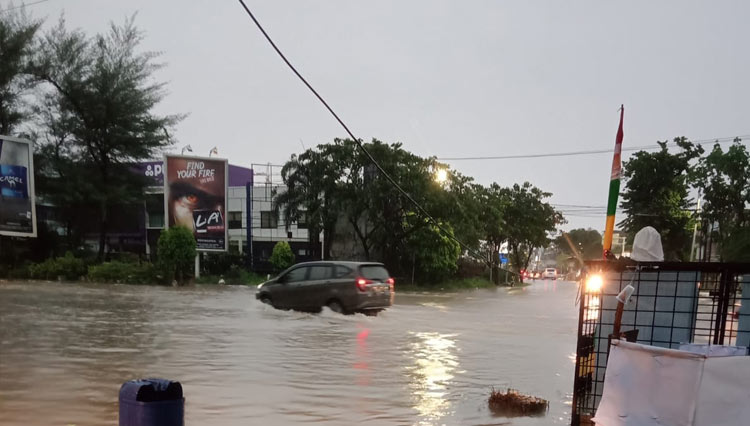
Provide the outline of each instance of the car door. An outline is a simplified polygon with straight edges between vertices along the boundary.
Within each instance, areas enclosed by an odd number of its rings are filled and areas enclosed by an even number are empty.
[[[356,280],[355,276],[356,272],[353,268],[345,265],[337,264],[333,271],[333,275],[330,281],[329,287],[329,291],[332,297],[339,299],[343,304],[345,308],[349,309],[358,303],[357,297]]]
[[[271,295],[272,301],[277,307],[289,309],[299,308],[301,300],[300,294],[301,292],[301,287],[305,281],[308,270],[307,267],[301,266],[290,270],[280,277],[277,281],[277,285]]]
[[[322,307],[330,299],[332,271],[332,265],[328,264],[310,265],[307,279],[303,286],[302,291],[306,306],[311,309],[317,309]]]

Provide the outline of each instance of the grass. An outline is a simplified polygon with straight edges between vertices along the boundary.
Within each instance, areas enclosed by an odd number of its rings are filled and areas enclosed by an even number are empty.
[[[195,280],[195,284],[218,284],[220,279],[224,279],[225,284],[240,285],[256,285],[266,281],[266,275],[263,275],[243,270],[233,270],[222,276],[216,275],[203,275]]]

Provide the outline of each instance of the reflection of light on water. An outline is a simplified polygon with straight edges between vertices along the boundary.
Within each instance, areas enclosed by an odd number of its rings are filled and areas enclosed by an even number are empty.
[[[455,343],[452,339],[453,335],[432,332],[428,333],[414,333],[419,340],[412,344],[409,355],[414,359],[414,365],[409,367],[411,379],[410,386],[413,391],[415,408],[423,419],[422,424],[432,424],[427,420],[435,420],[449,414],[450,402],[445,398],[447,393],[447,386],[453,377],[458,364],[458,359],[455,353]]]
[[[369,386],[371,382],[371,374],[369,362],[370,358],[370,354],[367,342],[367,339],[370,333],[369,328],[363,328],[357,335],[357,344],[355,354],[356,362],[352,365],[358,371],[356,383],[360,386]]]

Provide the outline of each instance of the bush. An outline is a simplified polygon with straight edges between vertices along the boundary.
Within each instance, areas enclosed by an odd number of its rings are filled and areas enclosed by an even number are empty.
[[[66,252],[65,256],[57,259],[61,276],[68,280],[76,280],[87,274],[87,268],[84,261],[78,258],[75,258],[71,252]]]
[[[228,274],[231,268],[242,268],[244,265],[244,256],[238,253],[223,252],[219,253],[206,253],[206,255],[202,257],[201,264],[202,272],[209,275],[221,275]]]
[[[163,272],[165,280],[169,283],[176,279],[182,284],[187,277],[191,276],[196,254],[196,242],[192,232],[185,227],[177,226],[162,231],[158,243],[157,253],[159,265]]]
[[[133,264],[138,264],[141,260],[139,255],[135,253],[127,252],[119,252],[117,253],[112,253],[108,254],[110,261],[118,261],[122,263]]]
[[[84,261],[73,256],[72,252],[67,252],[64,257],[55,258],[51,258],[39,263],[29,265],[29,274],[31,278],[38,279],[55,280],[61,277],[67,280],[76,280],[85,275],[87,271]]]
[[[14,266],[10,265],[0,264],[0,278],[15,279],[26,279],[30,278],[29,264],[25,263],[18,266]]]
[[[450,225],[446,223],[440,225],[451,235],[447,235],[436,226],[430,223],[422,226],[406,238],[406,247],[413,257],[414,265],[420,282],[438,283],[454,276],[458,268],[457,263],[461,253],[461,247],[453,238],[453,231]]]
[[[284,241],[279,241],[274,247],[270,258],[270,262],[274,267],[278,271],[282,271],[293,265],[295,260],[295,257],[288,242]]]
[[[158,282],[157,269],[150,263],[135,264],[117,261],[103,263],[99,265],[93,265],[88,268],[88,277],[90,281],[106,283],[150,284]]]

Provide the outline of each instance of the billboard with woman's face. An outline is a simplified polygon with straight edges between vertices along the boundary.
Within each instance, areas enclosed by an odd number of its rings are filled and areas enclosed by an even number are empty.
[[[194,233],[199,251],[227,251],[226,203],[227,197],[227,159],[222,159],[176,156],[167,155],[164,162],[165,170],[164,175],[166,224],[170,227],[179,225],[187,227]]]
[[[34,190],[33,149],[33,143],[29,140],[0,136],[0,235],[28,237],[36,237],[36,216]]]

